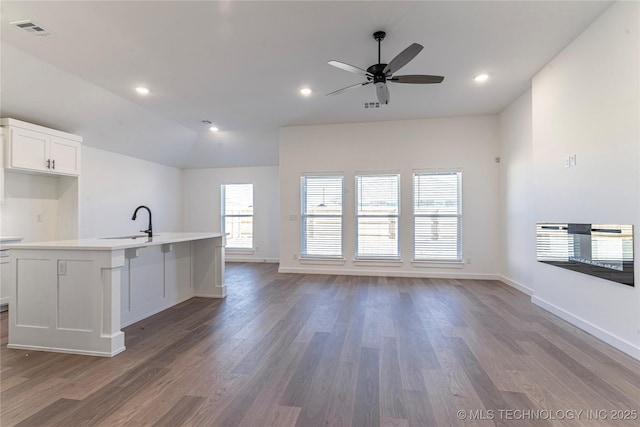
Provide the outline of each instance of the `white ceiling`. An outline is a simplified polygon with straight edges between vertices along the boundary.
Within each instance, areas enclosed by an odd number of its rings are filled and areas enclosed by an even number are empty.
[[[497,113],[530,87],[530,78],[609,6],[610,1],[498,1],[488,2],[312,1],[282,2],[260,1],[64,1],[1,1],[1,114],[84,136],[85,144],[169,165],[186,168],[273,165],[278,164],[278,128],[282,126],[390,120]],[[364,102],[377,100],[372,85],[327,98],[324,94],[361,81],[361,77],[327,65],[327,60],[338,60],[363,68],[377,62],[377,46],[371,34],[378,29],[388,32],[382,46],[382,62],[387,62],[414,41],[425,49],[398,74],[433,74],[446,76],[442,85],[390,85],[390,104],[376,109],[363,109]],[[48,37],[35,37],[7,23],[30,18],[54,34]],[[481,86],[471,80],[478,72],[490,73],[491,79]],[[141,83],[153,91],[143,98],[132,90]],[[200,121],[211,119],[221,130],[214,134]],[[297,92],[305,85],[313,89],[313,95],[305,99]]]

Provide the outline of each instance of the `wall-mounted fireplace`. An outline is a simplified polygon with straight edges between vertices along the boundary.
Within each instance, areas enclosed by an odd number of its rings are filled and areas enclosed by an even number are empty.
[[[541,262],[631,286],[634,286],[633,225],[606,224],[537,223],[537,260]]]

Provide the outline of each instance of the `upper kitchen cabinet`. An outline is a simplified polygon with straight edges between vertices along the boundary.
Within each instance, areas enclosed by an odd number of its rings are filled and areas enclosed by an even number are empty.
[[[64,175],[78,176],[80,172],[81,147],[82,137],[28,123],[13,119],[1,119],[0,123],[5,129],[5,168],[13,170],[19,170]]]

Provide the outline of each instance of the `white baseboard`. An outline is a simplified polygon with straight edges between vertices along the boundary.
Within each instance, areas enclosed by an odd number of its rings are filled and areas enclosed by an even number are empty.
[[[435,278],[456,279],[496,280],[498,280],[498,276],[493,274],[484,274],[464,273],[457,271],[447,272],[407,271],[400,271],[396,269],[388,270],[360,270],[342,269],[338,268],[334,269],[323,266],[323,268],[295,267],[279,267],[278,273],[318,274],[327,275],[352,275],[378,277],[382,276],[393,277]]]
[[[51,352],[73,354],[92,356],[105,357],[112,357],[124,351],[127,348],[123,346],[117,349],[112,352],[106,352],[88,351],[78,350],[63,348],[49,347],[29,345],[21,345],[7,344],[7,348],[13,349],[33,351],[38,351]]]
[[[504,283],[510,286],[527,295],[532,296],[533,296],[534,292],[533,289],[530,288],[516,281],[510,279],[502,275],[499,275],[499,280]]]
[[[640,360],[640,348],[632,343],[620,338],[601,328],[577,316],[576,316],[553,304],[536,296],[532,296],[531,300],[533,304],[537,305],[583,330],[598,338],[617,349],[627,354],[636,359]]]

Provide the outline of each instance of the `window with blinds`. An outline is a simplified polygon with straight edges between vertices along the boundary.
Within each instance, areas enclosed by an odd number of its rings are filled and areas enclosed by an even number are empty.
[[[226,247],[230,249],[253,249],[253,184],[228,184],[221,187],[222,232],[227,234],[226,239]]]
[[[461,172],[456,171],[448,172],[414,173],[413,179],[414,231],[414,259],[422,261],[461,261]]]
[[[301,257],[318,257],[339,258],[343,257],[343,176],[302,176],[301,184]]]
[[[356,176],[356,257],[369,258],[399,258],[399,240],[398,236],[399,218],[399,192],[400,176],[396,174],[385,174],[383,175],[370,175]]]

